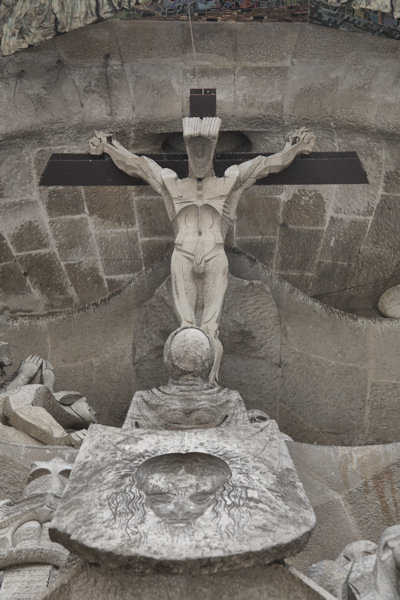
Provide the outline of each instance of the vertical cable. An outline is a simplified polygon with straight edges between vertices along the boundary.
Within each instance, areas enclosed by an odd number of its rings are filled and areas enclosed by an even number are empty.
[[[197,63],[197,59],[195,47],[194,40],[190,10],[189,0],[187,0],[187,6],[189,22],[190,31],[192,47],[193,54],[195,65],[195,70],[197,82],[197,87],[200,88],[198,69]]]

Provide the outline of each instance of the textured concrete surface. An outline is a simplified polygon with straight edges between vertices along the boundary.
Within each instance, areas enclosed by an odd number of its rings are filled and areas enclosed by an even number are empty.
[[[186,23],[123,22],[114,20],[71,32],[13,56],[0,58],[0,96],[7,109],[0,117],[0,204],[3,218],[0,227],[0,305],[11,311],[43,312],[88,304],[123,286],[128,278],[171,250],[173,234],[160,199],[148,188],[38,188],[38,181],[51,152],[85,152],[94,129],[112,129],[123,144],[135,151],[159,151],[166,133],[180,130],[180,118],[188,112],[188,88],[197,85]],[[226,129],[246,132],[255,151],[278,151],[284,139],[296,126],[305,125],[316,131],[318,151],[357,150],[369,177],[370,185],[259,187],[248,191],[238,207],[238,220],[229,235],[229,244],[246,250],[303,291],[335,307],[365,315],[373,314],[380,294],[389,286],[400,283],[399,244],[396,226],[400,204],[398,194],[400,143],[394,133],[400,125],[400,110],[398,101],[399,51],[398,42],[300,24],[270,23],[195,23],[194,29],[199,65],[200,85],[209,86],[218,81],[218,112]]]

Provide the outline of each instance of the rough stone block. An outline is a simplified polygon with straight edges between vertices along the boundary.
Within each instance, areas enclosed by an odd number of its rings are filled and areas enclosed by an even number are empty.
[[[25,150],[18,147],[13,147],[10,143],[7,146],[3,145],[0,152],[0,182],[4,197],[8,199],[13,199],[30,198],[32,191],[32,181],[34,180],[32,159],[28,146]]]
[[[380,226],[376,226],[375,231],[379,236],[382,232],[382,236],[380,239],[381,247],[365,246],[361,247],[360,252],[351,265],[351,286],[367,285],[380,281],[383,286],[385,281],[392,274],[397,265],[399,256],[396,252],[382,246],[386,243]],[[393,236],[388,242],[396,245],[392,228],[390,228]],[[371,228],[367,235],[367,239],[369,243],[374,234],[370,235]]]
[[[83,36],[81,30],[71,31],[67,35],[57,36],[54,42],[59,52],[65,63],[71,66],[82,66],[93,65],[104,66],[104,56],[109,55],[110,62],[121,62],[121,57],[119,49],[119,38],[117,39],[112,22],[109,21],[98,24],[95,26],[85,28],[85,33]]]
[[[2,233],[0,233],[0,263],[11,262],[14,258],[14,257],[13,253],[6,239]]]
[[[19,265],[14,262],[4,264],[0,265],[0,291],[1,295],[10,294],[26,294],[30,292],[29,287]],[[4,299],[6,302],[6,298],[4,295]]]
[[[70,285],[54,252],[50,252],[31,253],[20,255],[18,260],[24,272],[29,279],[33,287],[44,296],[48,303],[56,307],[62,306],[62,307],[71,305],[72,299]]]
[[[107,296],[108,292],[108,289],[103,276],[100,271],[99,266],[96,262],[79,262],[77,263],[67,263],[64,265],[68,275],[69,279],[77,294],[81,304],[86,304]]]
[[[371,378],[383,381],[388,380],[394,382],[400,382],[399,358],[400,354],[400,338],[398,328],[398,321],[381,320],[374,326],[374,334],[371,340],[371,355],[374,359],[371,368]]]
[[[21,223],[14,231],[9,234],[11,243],[17,253],[22,252],[27,252],[49,248],[50,242],[49,237],[43,221],[30,220]]]
[[[336,199],[333,205],[333,213],[364,216],[372,216],[380,198],[383,162],[384,143],[381,138],[376,135],[371,134],[367,136],[358,134],[353,131],[350,133],[338,130],[337,135],[337,149],[340,151],[356,151],[368,178],[368,184],[352,185],[343,185],[337,186]]]
[[[257,23],[253,22],[249,23],[237,22],[235,26],[237,42],[236,49],[236,62],[243,63],[247,65],[264,63],[268,65],[279,66],[288,65],[291,57],[295,49],[301,27],[293,22],[289,30],[283,23]]]
[[[317,229],[295,228],[281,226],[279,231],[278,254],[278,265],[277,267],[280,272],[292,271],[297,272],[313,272],[323,233],[323,230]]]
[[[236,23],[227,23],[222,30],[219,23],[205,23],[197,22],[192,25],[193,36],[196,53],[199,61],[210,62],[214,65],[232,63],[235,61],[236,53]],[[191,60],[193,59],[193,55],[190,31],[189,27],[183,27],[183,46],[182,51],[185,58]],[[209,85],[209,87],[218,87],[218,85]],[[218,100],[218,88],[217,90],[217,102]]]
[[[291,226],[314,227],[325,227],[326,213],[325,201],[323,195],[316,190],[303,188],[296,190],[287,201],[283,203],[282,218],[282,224]]]
[[[278,273],[281,277],[287,281],[292,285],[309,296],[309,293],[313,277],[313,275],[309,275],[300,273]]]
[[[138,121],[149,121],[155,123],[181,119],[183,115],[182,80],[182,69],[180,65],[170,64],[154,64],[143,62],[134,62],[126,65],[133,92],[133,105],[135,108],[135,116]],[[169,99],[160,105],[159,97]]]
[[[305,299],[297,299],[296,303],[285,302],[284,306],[280,308],[280,316],[282,324],[283,342],[289,347],[311,357],[318,357],[332,363],[343,363],[349,365],[353,364],[367,368],[369,360],[369,349],[370,327],[368,322],[357,320],[346,315],[339,314],[315,302]]]
[[[141,246],[143,257],[143,262],[145,267],[151,266],[155,261],[164,256],[172,252],[174,245],[173,240],[164,240],[153,238],[155,239],[149,239],[141,240],[140,244]]]
[[[99,122],[103,122],[105,115],[107,119],[112,118],[113,122],[118,121],[132,121],[132,97],[127,74],[122,65],[110,60],[102,54],[103,67],[93,66],[73,66],[68,68],[68,84],[71,90],[71,100],[76,107],[76,111],[73,115],[75,119],[81,121],[84,117],[86,126],[98,127]]]
[[[370,60],[367,62],[362,59],[348,62],[345,66],[346,72],[336,90],[334,108],[335,112],[335,116],[343,126],[349,125],[354,127],[354,123],[360,122],[362,114],[362,120],[365,125],[374,127],[376,116],[382,96],[382,90],[387,88],[391,82],[392,75],[393,71],[389,68],[387,73],[383,67],[382,62],[379,58]]]
[[[376,443],[389,443],[399,439],[400,431],[400,406],[399,402],[400,392],[400,382],[371,381],[371,385],[368,402],[369,410],[368,419],[369,425],[368,427],[369,439]]]
[[[117,39],[121,57],[124,62],[132,62],[144,60],[154,60],[158,62],[174,57],[181,59],[184,48],[182,42],[184,23],[170,21],[166,24],[161,21],[153,22],[141,22],[140,27],[140,31],[133,29],[131,21],[114,20],[112,23],[115,36]]]
[[[92,234],[89,228],[88,220],[86,216],[80,217],[67,217],[52,219],[50,222],[51,229],[56,242],[57,247],[61,260],[66,261],[76,261],[84,259],[92,259],[97,258],[96,247]]]
[[[313,427],[315,431],[320,433],[319,440],[323,439],[326,434],[335,434],[336,443],[350,444],[360,442],[365,436],[364,424],[365,412],[365,400],[367,392],[367,371],[354,365],[349,365],[328,361],[284,347],[282,353],[282,367],[285,390],[284,403],[304,421]]]
[[[47,211],[50,218],[54,218],[64,216],[79,215],[85,213],[85,205],[81,188],[75,187],[66,187],[59,188],[52,188],[48,190],[46,205]]]
[[[311,60],[298,59],[291,65],[288,75],[287,86],[285,91],[284,112],[289,118],[308,119],[312,121],[330,121],[334,112],[335,99],[338,87],[344,76],[345,68],[342,62],[337,60],[335,55],[335,60],[321,61],[318,57]]]
[[[106,280],[107,285],[110,293],[120,290],[125,287],[128,283],[132,281],[132,276],[128,275],[128,276],[111,277],[107,277]]]
[[[108,600],[109,589],[117,600],[132,600],[132,590],[143,600],[152,600],[160,597],[160,589],[164,595],[168,594],[170,600],[214,600],[218,597],[222,600],[258,600],[262,598],[273,600],[334,600],[334,597],[286,564],[275,563],[256,568],[236,568],[227,572],[222,571],[212,574],[205,573],[197,576],[189,575],[171,576],[167,574],[154,573],[144,577],[130,569],[120,572],[115,569],[99,568],[95,566],[86,565],[74,571],[74,575],[65,582],[60,578],[48,594],[47,600],[79,600],[83,597],[87,600]]]
[[[237,67],[235,74],[236,94],[235,115],[238,117],[245,116],[260,117],[264,119],[268,116],[281,116],[283,112],[284,105],[283,105],[289,71],[288,67],[255,67],[247,65],[246,67]]]
[[[259,193],[249,190],[242,198],[238,206],[236,228],[236,236],[241,237],[272,236],[276,236],[279,222],[280,200],[276,197],[260,196]]]
[[[111,229],[128,228],[135,227],[136,223],[132,194],[130,188],[126,187],[112,186],[107,186],[103,187],[86,187],[84,190],[86,204],[89,215],[93,217],[95,225],[99,228]]]
[[[383,186],[383,191],[388,194],[398,194],[400,187],[400,143],[392,143],[386,142],[384,152],[385,160]]]
[[[369,224],[369,219],[350,219],[335,217],[331,217],[327,228],[324,234],[323,242],[320,254],[320,259],[324,260],[351,263],[354,258],[357,254],[364,240]]]
[[[318,297],[328,294],[333,294],[339,291],[347,290],[345,289],[351,285],[351,265],[344,264],[336,262],[320,261],[317,264],[314,275],[310,292],[311,296]]]
[[[261,238],[237,238],[237,246],[254,257],[267,266],[272,269],[273,265],[276,245],[276,238],[259,237]]]
[[[141,238],[148,238],[160,236],[165,237],[173,237],[173,233],[172,226],[168,218],[164,203],[161,197],[142,197],[135,199],[138,218],[139,229]]]
[[[132,229],[115,231],[106,231],[99,233],[96,237],[105,275],[112,275],[129,274],[137,272],[142,269],[142,262],[137,231]]]

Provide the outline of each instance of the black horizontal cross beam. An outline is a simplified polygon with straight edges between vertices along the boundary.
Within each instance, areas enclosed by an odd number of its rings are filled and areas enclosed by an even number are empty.
[[[269,175],[265,178],[257,181],[257,185],[278,185],[365,184],[369,181],[356,152],[316,152],[306,155],[298,156],[291,165],[280,173]],[[107,155],[95,156],[88,154],[52,154],[40,180],[40,185],[45,186],[125,186],[146,185],[143,180],[129,176],[117,168]],[[145,155],[156,161],[161,167],[171,169],[177,173],[180,178],[188,177],[188,160],[185,154],[164,153]],[[214,162],[214,168],[216,176],[221,177],[229,166],[241,163],[260,155],[252,153],[234,153],[230,154],[216,154]]]

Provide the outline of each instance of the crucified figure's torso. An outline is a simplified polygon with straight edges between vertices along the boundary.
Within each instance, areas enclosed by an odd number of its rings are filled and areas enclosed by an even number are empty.
[[[312,151],[314,136],[306,131],[297,132],[280,153],[266,157],[260,156],[240,164],[229,167],[222,177],[216,177],[212,170],[212,160],[217,136],[201,132],[201,127],[207,127],[206,119],[199,125],[200,118],[196,120],[196,133],[189,133],[185,138],[185,121],[194,121],[194,119],[184,119],[184,135],[189,157],[189,178],[180,179],[173,170],[163,168],[150,158],[130,153],[117,142],[105,134],[99,133],[90,142],[91,154],[107,153],[118,167],[129,175],[142,178],[162,197],[175,234],[175,245],[171,262],[171,274],[174,305],[181,326],[198,326],[210,336],[214,343],[215,361],[210,380],[213,384],[216,380],[223,350],[219,337],[219,326],[228,279],[228,263],[224,248],[224,242],[228,229],[235,222],[237,206],[243,191],[253,185],[257,179],[265,177],[270,173],[278,172],[289,166],[298,154]],[[208,153],[208,162],[203,157]],[[200,311],[201,318],[195,318]]]

